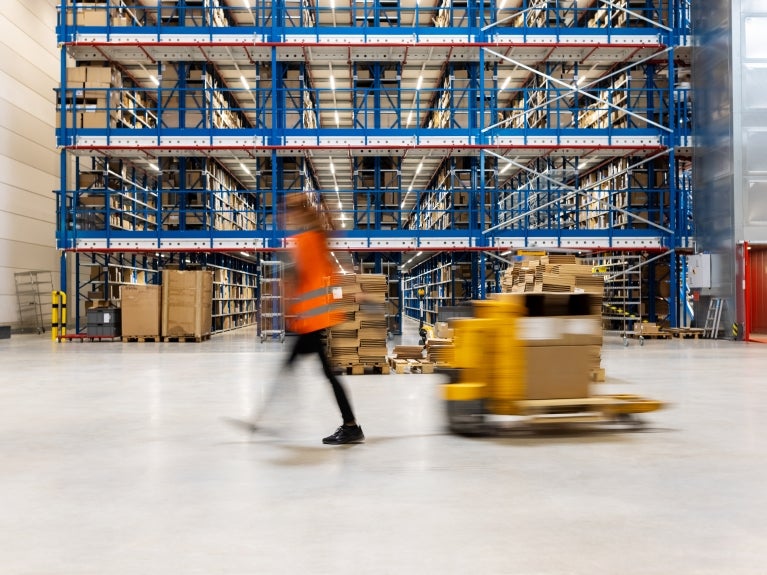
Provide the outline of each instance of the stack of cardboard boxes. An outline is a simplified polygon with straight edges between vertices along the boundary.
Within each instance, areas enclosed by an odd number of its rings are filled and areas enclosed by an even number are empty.
[[[524,350],[526,399],[563,399],[588,397],[590,393],[589,384],[594,379],[593,370],[599,367],[602,338],[601,315],[594,313],[593,295],[585,293],[549,293],[504,294],[505,297],[521,298],[527,311],[526,315],[516,320],[516,336]]]
[[[147,339],[176,338],[200,340],[210,335],[212,323],[212,302],[213,272],[200,270],[163,270],[162,285],[136,284],[125,284],[120,287],[120,301],[121,330],[113,334],[128,339]]]
[[[604,276],[593,271],[592,266],[581,263],[573,254],[551,254],[537,258],[531,258],[515,263],[507,269],[502,279],[502,289],[504,293],[515,293],[519,294],[542,293],[588,294],[590,320],[589,325],[598,329],[599,337],[594,336],[587,350],[580,350],[588,354],[592,381],[604,381],[604,371],[601,367],[601,323],[602,303],[604,292]]]
[[[122,75],[119,70],[110,66],[92,66],[67,67],[67,73],[65,118],[64,122],[67,128],[93,128],[104,129],[108,127],[115,127],[120,116],[121,100]],[[57,128],[61,127],[60,106],[57,115]]]
[[[331,363],[336,366],[365,365],[385,365],[387,352],[385,304],[388,284],[385,274],[345,274],[334,276],[333,285],[341,287],[341,292],[335,301],[336,309],[344,313],[344,321],[328,330],[328,346]]]

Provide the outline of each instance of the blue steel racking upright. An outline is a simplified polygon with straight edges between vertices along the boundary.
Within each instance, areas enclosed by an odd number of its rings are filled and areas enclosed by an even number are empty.
[[[383,253],[403,274],[445,264],[446,255],[431,263],[421,258],[447,251],[471,269],[471,296],[483,298],[501,253],[522,249],[647,252],[667,267],[669,309],[658,312],[676,326],[684,307],[681,253],[688,249],[690,181],[689,93],[689,0],[346,0],[230,0],[109,0],[100,2],[68,1],[60,7],[61,85],[59,92],[57,141],[61,148],[58,245],[65,253],[254,253],[264,257],[286,247],[286,232],[279,226],[279,208],[287,193],[303,193],[325,211],[335,253],[351,252],[357,265],[372,261],[380,272]],[[108,174],[113,184],[86,185],[88,170]],[[649,303],[649,315],[656,315],[654,294]]]

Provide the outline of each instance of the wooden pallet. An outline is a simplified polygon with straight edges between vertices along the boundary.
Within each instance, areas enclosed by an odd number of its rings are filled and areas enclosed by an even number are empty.
[[[696,339],[703,338],[705,329],[701,328],[671,328],[667,330],[671,333],[672,337],[683,339],[687,339],[691,338]]]
[[[606,376],[605,369],[600,367],[601,368],[592,368],[590,371],[590,377],[591,381],[596,382],[605,382]]]
[[[162,339],[163,342],[178,342],[182,343],[187,342],[201,342],[210,339],[211,334],[206,334],[202,335],[170,336],[163,336]]]
[[[625,335],[632,338],[656,339],[669,339],[671,336],[671,334],[667,332],[654,332],[648,333],[634,332],[630,332]]]
[[[386,363],[348,363],[350,364],[336,365],[333,366],[333,371],[338,374],[353,375],[378,374],[390,374],[390,366]]]
[[[389,358],[389,364],[392,370],[397,374],[410,373],[418,373],[427,374],[434,373],[435,364],[431,362],[423,360]]]
[[[160,342],[162,338],[158,335],[154,336],[122,336],[122,342],[125,343],[137,342],[141,343],[148,342]]]

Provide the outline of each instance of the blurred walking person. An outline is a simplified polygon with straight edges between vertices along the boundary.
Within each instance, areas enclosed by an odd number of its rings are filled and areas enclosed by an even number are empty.
[[[319,357],[324,374],[331,385],[342,417],[342,425],[330,436],[323,438],[323,443],[333,445],[364,442],[364,434],[357,422],[345,389],[333,372],[324,348],[322,338],[326,329],[341,322],[344,316],[334,309],[334,287],[332,283],[332,267],[328,252],[327,239],[318,213],[312,208],[296,201],[288,203],[286,223],[289,228],[295,230],[293,252],[293,277],[286,287],[293,292],[289,305],[290,330],[298,335],[284,366],[286,370],[291,369],[298,355],[314,354]]]

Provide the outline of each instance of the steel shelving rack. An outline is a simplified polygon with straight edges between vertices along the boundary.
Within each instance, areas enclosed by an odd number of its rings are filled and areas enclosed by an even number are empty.
[[[409,276],[424,274],[445,251],[468,259],[472,296],[481,298],[496,285],[498,254],[520,249],[577,250],[592,253],[642,252],[667,255],[669,271],[668,321],[675,326],[682,306],[678,294],[684,293],[679,254],[688,250],[691,146],[689,89],[677,81],[690,64],[689,0],[489,0],[396,2],[375,0],[361,2],[234,0],[109,0],[100,2],[65,2],[60,8],[61,86],[58,92],[57,141],[61,149],[58,245],[65,253],[248,254],[286,249],[287,232],[280,226],[279,211],[287,194],[304,194],[324,210],[333,249],[365,260],[368,254],[401,254],[397,270],[404,277],[401,312],[407,313]],[[118,181],[97,187],[80,179],[86,173],[110,172],[117,165]]]

